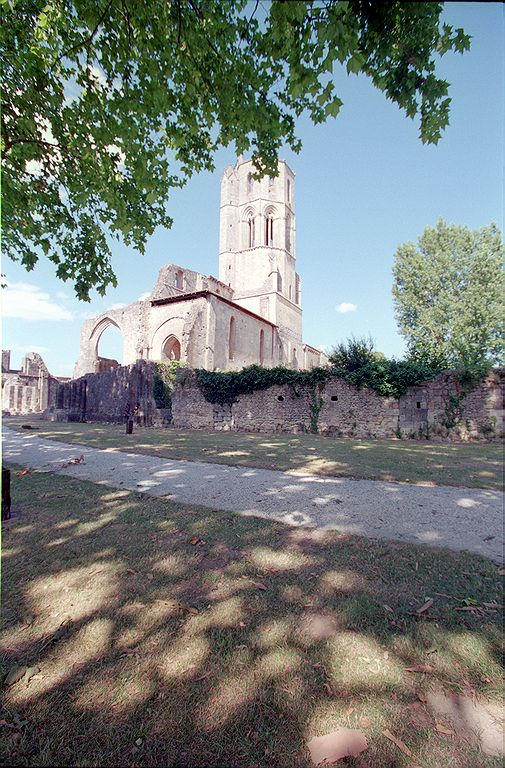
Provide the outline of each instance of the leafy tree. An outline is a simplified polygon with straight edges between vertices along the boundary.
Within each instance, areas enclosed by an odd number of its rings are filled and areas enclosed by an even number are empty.
[[[334,79],[339,66],[351,73],[363,73],[410,117],[420,116],[420,134],[423,142],[436,142],[449,119],[448,84],[435,75],[435,57],[453,49],[462,53],[469,48],[469,36],[439,21],[442,3],[340,1],[334,0],[273,0],[266,7],[240,0],[2,0],[2,146],[4,247],[7,254],[31,270],[42,252],[54,262],[58,278],[73,280],[78,297],[88,300],[91,287],[102,293],[117,282],[111,266],[111,238],[117,238],[143,252],[146,239],[158,227],[172,224],[165,207],[172,189],[182,186],[194,172],[213,168],[214,151],[234,141],[237,154],[250,151],[259,173],[277,174],[276,154],[284,142],[297,152],[301,145],[295,134],[295,119],[305,110],[316,123],[337,115],[342,103],[335,91]]]
[[[475,231],[439,220],[436,226],[426,228],[417,245],[409,243],[400,246],[395,255],[393,293],[398,324],[413,359],[442,367],[474,368],[503,360],[503,290],[504,286],[503,263],[504,250],[500,232],[494,223]]]
[[[339,343],[331,349],[328,358],[331,365],[335,368],[348,372],[355,371],[372,362],[376,359],[377,354],[374,350],[374,340],[370,337],[357,338],[353,336],[344,342]]]

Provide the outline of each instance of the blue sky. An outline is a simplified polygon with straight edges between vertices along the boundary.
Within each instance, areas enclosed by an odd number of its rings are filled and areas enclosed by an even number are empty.
[[[451,122],[438,146],[424,146],[418,137],[418,122],[409,120],[362,76],[340,74],[336,89],[344,105],[337,119],[316,127],[307,119],[301,119],[297,128],[304,147],[298,156],[287,150],[280,153],[296,173],[297,264],[302,280],[304,341],[325,348],[352,335],[372,335],[380,351],[400,358],[405,348],[396,328],[391,294],[393,257],[399,243],[418,238],[426,226],[435,224],[438,218],[477,229],[495,220],[503,231],[505,47],[504,7],[497,3],[453,3],[445,6],[444,19],[472,36],[471,50],[464,55],[448,54],[440,60],[439,73],[451,83]],[[71,285],[55,279],[50,264],[42,259],[30,274],[6,259],[2,265],[9,287],[3,295],[3,348],[12,349],[12,366],[17,367],[26,351],[40,351],[53,375],[70,375],[78,356],[81,321],[114,306],[130,303],[153,289],[160,266],[170,261],[217,277],[220,175],[225,166],[236,161],[231,148],[216,155],[216,172],[196,175],[185,188],[173,194],[168,208],[175,221],[172,230],[157,230],[148,243],[145,257],[116,244],[113,263],[120,284],[103,298],[95,297],[89,305],[74,299]],[[101,338],[99,354],[120,359],[120,341],[110,327]]]

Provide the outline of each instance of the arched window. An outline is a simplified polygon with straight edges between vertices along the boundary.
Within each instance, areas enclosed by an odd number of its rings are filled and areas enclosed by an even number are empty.
[[[251,248],[255,246],[255,219],[251,214],[248,219],[248,247]]]
[[[290,179],[287,179],[287,201],[290,202],[291,198],[291,183]]]
[[[292,368],[297,371],[298,367],[297,352],[296,348],[293,348],[292,353]]]
[[[269,246],[273,246],[273,225],[274,221],[272,212],[266,215],[265,222],[265,245]]]
[[[295,303],[300,306],[301,300],[301,285],[300,278],[298,274],[296,274],[295,277]]]
[[[183,288],[183,283],[184,277],[183,270],[178,270],[176,271],[175,278],[175,287],[180,290],[184,289]]]
[[[277,291],[280,293],[282,293],[283,289],[283,285],[282,276],[279,270],[277,273]]]
[[[175,336],[171,335],[165,341],[162,347],[162,351],[161,356],[162,360],[181,360],[181,348],[179,340]]]
[[[253,190],[253,183],[254,181],[252,173],[248,173],[247,178],[247,194],[251,194]]]
[[[235,321],[234,317],[231,317],[229,327],[229,331],[228,348],[229,346],[228,354],[229,360],[233,360],[235,351]]]
[[[264,329],[260,330],[259,349],[259,360],[260,366],[263,366],[264,362]]]

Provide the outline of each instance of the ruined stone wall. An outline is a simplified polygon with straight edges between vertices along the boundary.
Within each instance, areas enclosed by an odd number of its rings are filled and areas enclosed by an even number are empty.
[[[41,356],[37,353],[29,353],[22,359],[22,366],[20,370],[3,369],[2,374],[2,409],[4,413],[12,415],[25,415],[42,412],[46,408],[54,404],[59,384],[58,380],[50,374]],[[10,351],[4,351],[2,355],[3,366],[10,366]]]
[[[477,387],[467,390],[452,372],[446,372],[432,381],[413,387],[399,400],[381,397],[369,388],[357,389],[338,377],[332,377],[318,384],[316,388],[286,385],[278,386],[241,396],[231,405],[212,404],[206,401],[197,384],[195,371],[181,368],[177,374],[170,413],[157,410],[153,397],[154,362],[139,361],[135,364],[108,372],[92,374],[60,385],[53,407],[46,413],[46,418],[75,420],[124,422],[127,417],[133,417],[139,424],[152,425],[172,423],[177,428],[293,433],[317,431],[321,434],[334,437],[377,438],[405,437],[447,439],[485,439],[501,437],[504,433],[505,369],[493,370]]]
[[[132,365],[119,367],[111,371],[89,374],[83,377],[60,384],[54,405],[45,412],[44,417],[49,420],[90,421],[103,421],[123,423],[130,417],[140,424],[152,425],[159,416],[153,396],[154,363],[139,361]]]
[[[181,428],[228,430],[262,432],[308,432],[315,429],[321,434],[338,437],[373,438],[389,438],[397,436],[416,438],[461,439],[482,439],[504,436],[505,369],[498,369],[491,372],[477,387],[466,393],[453,373],[447,372],[431,381],[412,388],[401,399],[383,398],[367,387],[359,390],[338,377],[331,377],[313,390],[305,387],[277,386],[238,397],[235,403],[223,406],[207,402],[197,385],[194,371],[182,370],[178,373],[172,399],[173,426]]]

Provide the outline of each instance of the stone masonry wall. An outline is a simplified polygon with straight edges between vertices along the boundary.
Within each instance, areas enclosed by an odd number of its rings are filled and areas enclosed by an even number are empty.
[[[411,388],[399,400],[381,397],[368,388],[358,389],[333,376],[312,390],[307,387],[283,385],[241,396],[231,405],[212,404],[206,401],[197,384],[195,370],[179,368],[172,396],[172,409],[167,411],[157,409],[153,397],[154,362],[140,361],[134,364],[107,372],[91,374],[59,385],[55,405],[45,413],[48,419],[124,422],[129,417],[146,426],[171,424],[177,428],[242,431],[268,433],[275,432],[295,433],[309,432],[316,428],[320,434],[337,437],[373,438],[410,437],[449,439],[479,439],[502,437],[504,432],[505,369],[495,369],[476,387],[468,391],[459,381],[453,372],[447,371],[433,380]]]
[[[162,419],[166,415],[160,413],[153,398],[153,386],[154,364],[146,361],[140,361],[128,366],[122,366],[110,371],[90,374],[60,385],[54,406],[46,411],[44,418],[51,420],[88,421],[105,421],[123,423],[129,418],[133,418],[138,424],[151,425]]]
[[[309,432],[316,424],[319,434],[338,437],[372,438],[405,437],[432,437],[442,439],[470,439],[502,437],[504,432],[505,369],[492,370],[480,384],[462,397],[463,388],[453,372],[448,371],[433,380],[411,388],[399,400],[381,397],[368,388],[358,389],[335,376],[319,384],[315,392],[303,387],[279,386],[241,396],[231,405],[218,405],[207,402],[197,385],[194,371],[179,370],[172,398],[173,426],[181,428],[206,429],[260,432]]]

